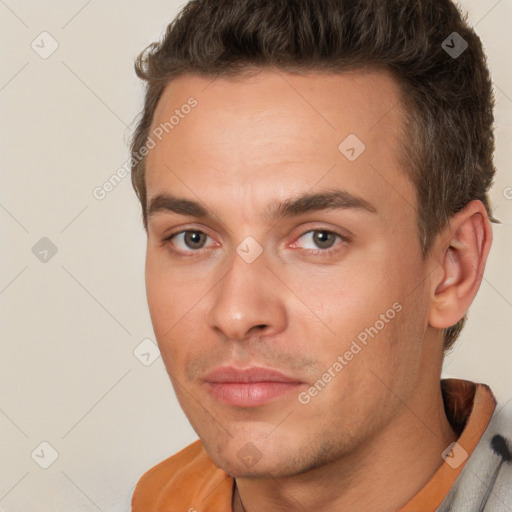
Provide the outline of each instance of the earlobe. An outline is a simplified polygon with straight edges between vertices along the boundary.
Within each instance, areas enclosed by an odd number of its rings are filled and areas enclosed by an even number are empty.
[[[429,324],[433,327],[440,329],[445,329],[457,323],[464,315],[473,301],[479,288],[492,241],[492,229],[484,205],[479,201],[473,201],[455,216],[440,237],[437,252],[439,256],[438,260],[441,264],[440,272],[435,273],[437,281],[433,281],[433,293],[429,318]]]

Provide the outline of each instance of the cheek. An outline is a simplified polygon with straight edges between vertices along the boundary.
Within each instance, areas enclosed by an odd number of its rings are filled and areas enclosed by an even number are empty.
[[[202,302],[208,289],[208,285],[204,279],[198,279],[193,273],[173,268],[164,255],[148,251],[146,258],[145,280],[147,300],[153,328],[163,359],[168,371],[172,368],[180,369],[183,365],[184,358],[191,349],[191,341],[196,347],[202,338],[199,332],[204,325],[204,302]]]
[[[146,257],[145,279],[147,300],[152,322],[157,338],[165,333],[165,324],[169,330],[172,325],[170,316],[174,310],[173,298],[170,292],[171,288],[167,274],[154,256],[149,250]]]
[[[409,343],[421,339],[424,333],[423,317],[426,310],[422,287],[418,287],[418,279],[411,283],[412,276],[418,277],[422,270],[417,264],[413,267],[411,262],[404,264],[392,248],[382,246],[336,269],[331,267],[331,272],[319,272],[314,276],[303,274],[297,276],[304,296],[311,300],[307,303],[330,330],[324,328],[322,361],[327,367],[331,366],[338,356],[347,354],[350,370],[345,377],[354,374],[359,382],[366,365],[375,369],[377,374],[390,375],[391,381],[399,368],[401,373],[408,362],[415,365],[420,355],[418,343]],[[312,328],[306,319],[301,319],[305,333]],[[375,376],[369,375],[370,382],[374,384]]]
[[[162,258],[157,256],[149,250],[146,257],[145,279],[147,300],[153,328],[162,357],[167,368],[169,370],[169,362],[175,361],[174,348],[177,344],[173,342],[179,318],[179,304],[183,302],[183,290],[180,290],[179,297],[176,292],[176,288],[172,280],[172,274],[162,261]]]
[[[169,260],[165,255],[165,251],[148,249],[146,257],[145,277],[147,300],[153,324],[158,334],[164,334],[172,328],[193,306],[194,296],[198,294],[197,283],[193,283],[190,279],[184,278],[185,274],[178,269],[174,268]]]
[[[381,314],[385,314],[399,298],[396,286],[396,277],[388,275],[380,254],[380,259],[359,256],[343,262],[337,266],[321,267],[312,266],[301,268],[286,267],[282,276],[284,281],[292,285],[298,300],[287,304],[288,312],[294,321],[301,323],[306,332],[312,328],[320,329],[325,343],[333,349],[341,349],[359,334],[379,320]],[[292,304],[295,309],[290,311]]]

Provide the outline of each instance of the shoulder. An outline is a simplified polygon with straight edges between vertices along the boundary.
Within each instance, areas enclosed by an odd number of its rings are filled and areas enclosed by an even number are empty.
[[[475,448],[469,457],[458,478],[443,502],[436,512],[451,512],[477,509],[482,512],[506,512],[510,510],[509,505],[512,501],[512,403],[508,402],[503,405],[497,404],[492,416]]]
[[[201,441],[199,439],[174,455],[166,459],[147,471],[138,481],[132,499],[132,512],[156,512],[161,510],[185,512],[203,508],[207,503],[220,501],[230,504],[233,481],[224,471],[217,467],[207,454]]]
[[[144,473],[137,484],[136,493],[141,491],[148,485],[152,486],[170,482],[178,474],[184,471],[189,471],[192,467],[207,465],[210,460],[207,456],[200,439],[191,444],[172,456],[164,460]]]

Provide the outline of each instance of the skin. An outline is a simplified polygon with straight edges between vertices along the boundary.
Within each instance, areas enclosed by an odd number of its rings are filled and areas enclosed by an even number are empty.
[[[362,511],[394,511],[411,499],[443,463],[441,453],[457,436],[446,419],[439,383],[443,354],[443,330],[461,318],[477,293],[492,238],[490,224],[482,202],[472,201],[438,236],[429,256],[423,259],[417,232],[415,187],[401,167],[399,144],[403,122],[399,89],[393,79],[382,71],[298,75],[266,69],[251,77],[216,79],[183,75],[169,82],[154,114],[153,128],[166,121],[192,95],[199,104],[152,149],[147,158],[146,180],[149,203],[161,193],[196,201],[211,213],[211,220],[162,210],[149,217],[146,268],[147,297],[152,321],[161,353],[181,406],[213,461],[235,479],[246,511],[271,510]],[[297,390],[258,407],[237,407],[220,402],[210,394],[203,380],[208,370],[227,365],[245,368],[256,365],[273,368],[302,382]],[[268,204],[330,189],[343,189],[373,205],[375,212],[351,208],[314,211],[297,216],[270,221],[263,216]],[[307,392],[365,329],[371,326],[397,302],[403,308],[305,405],[298,400],[298,392]],[[337,147],[350,134],[356,134],[367,148],[355,161],[349,161]],[[247,263],[235,250],[250,235],[264,251],[253,263]],[[260,460],[249,467],[238,454],[250,442],[256,447]],[[336,232],[349,238],[327,235],[331,245],[316,245],[312,230]],[[206,233],[191,243],[182,234],[187,230]],[[181,258],[172,249],[186,253]]]

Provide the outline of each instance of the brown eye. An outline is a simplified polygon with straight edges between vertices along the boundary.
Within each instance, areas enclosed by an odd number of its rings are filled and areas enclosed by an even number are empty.
[[[294,245],[295,247],[299,246],[303,249],[329,253],[332,248],[336,246],[336,240],[342,242],[347,241],[346,237],[338,233],[332,231],[319,229],[317,230],[310,230],[302,234]]]
[[[313,237],[314,242],[319,248],[326,249],[330,248],[334,244],[337,235],[331,232],[327,231],[315,231]]]
[[[210,236],[203,232],[198,230],[185,230],[172,234],[162,241],[162,242],[176,253],[186,255],[184,254],[192,255],[197,252],[200,253],[201,249],[205,249],[209,247],[214,247],[217,245]],[[209,239],[211,240],[210,245],[207,245]]]
[[[188,231],[184,233],[184,242],[189,248],[193,249],[197,249],[202,248],[206,240],[207,236],[206,234],[199,231]]]

